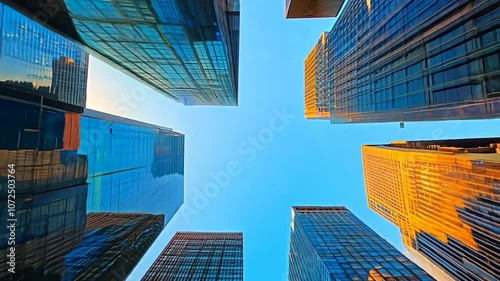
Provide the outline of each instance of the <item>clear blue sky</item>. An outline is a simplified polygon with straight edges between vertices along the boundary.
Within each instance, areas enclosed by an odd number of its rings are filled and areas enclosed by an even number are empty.
[[[332,125],[327,121],[306,121],[303,116],[303,61],[322,31],[329,31],[335,20],[284,20],[284,0],[271,1],[265,0],[242,1],[241,7],[240,86],[238,107],[188,107],[178,104],[95,59],[91,59],[89,74],[88,104],[90,108],[172,128],[185,135],[185,204],[168,225],[127,280],[139,280],[176,231],[240,231],[244,233],[244,276],[247,281],[286,280],[290,226],[290,206],[295,205],[345,205],[372,228],[401,250],[400,231],[367,208],[363,182],[360,149],[362,144],[386,143],[395,140],[405,140],[499,136],[500,120],[407,123],[405,129],[400,129],[398,123],[345,125]],[[228,164],[237,166],[238,174],[230,177],[230,183],[212,198],[208,198],[208,204],[195,214],[183,216],[182,212],[192,211],[196,206],[193,202],[195,192],[214,182],[209,174],[225,171]],[[272,140],[255,151],[254,159],[249,138],[260,134],[265,138],[275,113],[273,109],[284,110],[296,117],[283,127],[277,122],[279,132],[274,132]]]

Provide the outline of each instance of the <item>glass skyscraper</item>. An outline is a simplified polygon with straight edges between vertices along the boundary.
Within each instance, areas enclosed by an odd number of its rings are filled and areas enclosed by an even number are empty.
[[[306,280],[323,281],[366,280],[370,281],[389,280],[434,280],[425,271],[409,260],[393,246],[371,229],[345,207],[320,207],[294,206],[292,210],[288,281],[301,281]]]
[[[485,138],[483,139],[466,139],[423,141],[399,141],[384,145],[363,146],[362,150],[364,174],[368,204],[370,208],[400,228],[405,248],[433,271],[449,275],[439,280],[491,281],[500,279],[500,211],[498,207],[500,199],[500,138]]]
[[[46,105],[62,108],[67,111],[82,112],[86,102],[86,89],[88,61],[88,55],[81,47],[67,39],[51,31],[9,7],[0,3],[0,95],[17,98],[38,103],[42,102]]]
[[[155,126],[86,109],[79,122],[80,136],[80,146],[77,154],[86,155],[89,163],[88,174],[89,190],[86,209],[90,212],[124,212],[158,214],[165,214],[165,224],[169,221],[182,204],[184,199],[183,185],[184,171],[184,136],[167,128]]]
[[[398,122],[409,121],[492,118],[500,116],[500,12],[500,2],[493,0],[459,0],[455,1],[439,0],[407,1],[379,0],[349,0],[328,35],[327,42],[328,55],[325,59],[328,64],[327,81],[328,109],[332,123]]]
[[[328,104],[327,87],[327,59],[326,61],[327,53],[327,33],[325,32],[320,37],[317,44],[313,48],[305,60],[304,65],[305,93],[305,98],[304,102],[305,106],[305,119],[330,119]]]
[[[243,233],[194,232],[177,232],[156,260],[143,277],[142,281],[164,280],[195,281],[201,280],[208,281],[243,281]]]
[[[58,0],[34,6],[31,1],[21,1],[1,0],[44,22],[52,28],[86,46],[99,58],[131,76],[147,84],[171,99],[186,105],[237,105],[238,101],[239,35],[239,23],[240,7],[239,0],[121,0],[116,1],[96,0]]]
[[[164,215],[137,214],[121,213],[89,213],[87,217],[84,237],[79,245],[65,256],[64,263],[65,268],[64,281],[79,280],[121,281],[125,279],[161,232],[164,225]]]
[[[96,272],[90,271],[90,267],[100,268],[104,272],[107,265],[114,264],[120,268],[121,280],[127,275],[155,238],[152,234],[133,234],[138,256],[133,262],[125,263],[111,259],[103,259],[101,265],[95,258],[91,265],[84,265],[75,261],[68,256],[71,251],[81,261],[81,249],[75,254],[75,248],[91,244],[95,251],[114,254],[130,251],[122,244],[124,233],[110,238],[108,230],[91,235],[85,229],[86,214],[92,212],[121,213],[139,213],[161,219],[161,226],[153,228],[158,234],[183,203],[183,170],[184,136],[168,129],[85,109],[84,115],[66,112],[61,109],[19,100],[0,98],[0,120],[9,120],[0,124],[2,135],[0,139],[0,165],[15,164],[16,190],[16,201],[15,221],[16,245],[7,244],[10,233],[5,227],[0,232],[0,280],[67,280],[65,276],[71,272],[72,276],[99,276]],[[9,169],[1,169],[0,174],[0,199],[7,203]],[[14,245],[16,256],[16,274],[9,273],[8,255]],[[0,204],[0,217],[7,222],[9,213],[7,204]],[[111,251],[105,247],[115,247]]]

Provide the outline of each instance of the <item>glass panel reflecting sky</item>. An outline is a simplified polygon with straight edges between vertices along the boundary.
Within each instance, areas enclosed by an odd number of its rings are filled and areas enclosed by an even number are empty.
[[[88,59],[88,55],[81,47],[69,40],[47,29],[4,4],[0,4],[0,86],[5,95],[8,90],[17,96],[24,94],[39,96],[71,104],[80,107],[84,107],[86,102],[86,90]]]

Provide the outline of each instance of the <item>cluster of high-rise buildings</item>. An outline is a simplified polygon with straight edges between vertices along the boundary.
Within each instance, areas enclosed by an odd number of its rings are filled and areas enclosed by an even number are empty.
[[[500,2],[487,0],[453,1],[430,0],[414,1],[370,0],[328,1],[287,0],[285,12],[287,19],[335,17],[343,4],[342,10],[331,30],[322,34],[304,61],[304,118],[329,120],[334,124],[419,121],[496,118],[500,116]],[[408,253],[437,280],[484,281],[500,280],[500,137],[441,140],[393,141],[388,144],[364,145],[361,153],[368,207],[400,228],[403,244]],[[343,207],[294,207],[292,213],[292,229],[289,280],[433,280],[374,233]],[[491,128],[491,133],[498,134],[498,128]]]
[[[67,0],[45,1],[5,1],[0,2],[0,150],[0,216],[2,221],[12,227],[12,231],[0,230],[0,280],[52,281],[63,280],[125,280],[184,202],[184,135],[167,128],[88,109],[86,105],[89,53],[152,87],[173,100],[188,105],[238,105],[239,0],[141,1],[79,1]],[[242,233],[178,233],[148,273],[144,280],[210,280],[239,280],[243,278]]]
[[[167,128],[86,109],[86,96],[89,53],[155,89],[167,97],[186,105],[215,105],[230,106],[238,104],[239,0],[56,0],[52,1],[0,0],[0,167],[14,164],[14,168],[0,170],[0,216],[5,223],[15,217],[15,245],[9,244],[11,232],[0,231],[0,280],[124,280],[184,202],[184,135]],[[368,207],[400,228],[404,246],[416,263],[410,260],[343,206],[292,206],[288,279],[292,281],[369,280],[425,280],[494,281],[500,278],[500,137],[446,140],[400,141],[361,147]],[[332,123],[401,122],[410,121],[493,118],[500,116],[500,2],[493,0],[424,0],[418,1],[362,0],[286,0],[285,9],[286,18],[338,17],[331,31],[323,33],[305,60],[305,118],[326,119]],[[179,280],[232,281],[243,280],[243,234],[218,232],[177,232],[141,280]],[[11,170],[16,176],[14,217],[8,199]]]

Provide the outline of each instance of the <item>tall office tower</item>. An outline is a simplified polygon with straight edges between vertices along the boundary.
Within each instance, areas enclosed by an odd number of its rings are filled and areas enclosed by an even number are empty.
[[[51,31],[0,2],[0,95],[54,107],[78,113],[82,112],[86,102],[86,90],[88,59],[88,55],[82,48],[63,37]],[[59,64],[52,63],[63,59],[73,62],[73,66],[64,68]],[[64,98],[57,94],[58,92],[63,94]]]
[[[164,215],[137,214],[121,213],[89,213],[87,217],[84,237],[79,246],[66,255],[64,263],[66,270],[63,280],[93,280],[120,281],[125,279],[161,232],[164,225]]]
[[[361,280],[375,281],[384,280],[435,280],[423,270],[409,260],[393,246],[371,229],[345,207],[321,207],[293,206],[291,217],[291,231],[289,261],[289,271],[288,280],[293,281],[313,280],[317,281],[346,280]]]
[[[184,197],[183,185],[184,173],[184,135],[175,132],[168,128],[148,124],[86,109],[79,121],[80,139],[78,154],[87,155],[89,164],[88,175],[89,191],[86,209],[90,212],[140,213],[159,214],[164,215],[166,225],[183,203]]]
[[[134,78],[149,85],[166,96],[186,105],[237,105],[238,100],[239,34],[240,0],[124,0],[118,1],[96,0],[60,0],[48,1],[41,4],[30,0],[1,0],[43,22],[60,33],[88,47],[94,55]]]
[[[4,226],[0,231],[0,280],[60,280],[67,271],[65,256],[81,243],[84,231],[86,213],[96,211],[130,213],[148,213],[161,216],[163,225],[167,223],[183,202],[183,168],[184,136],[169,129],[92,111],[86,111],[81,115],[26,101],[15,101],[0,95],[0,120],[6,121],[0,123],[0,164],[6,168],[0,170],[0,197],[6,204],[0,204],[0,218],[6,222],[15,217],[15,245],[10,239],[12,232]],[[10,272],[10,259],[11,247],[15,248],[15,274]],[[15,211],[10,210],[13,205],[8,200],[15,201]],[[8,165],[14,165],[13,172],[9,172]],[[15,189],[15,198],[9,197]],[[16,181],[12,185],[12,175]]]
[[[374,1],[352,0],[347,3],[328,35],[328,79],[336,84],[328,91],[331,123],[399,122],[408,121],[491,118],[500,116],[500,77],[498,73],[500,56],[500,2],[493,0],[471,0],[443,1],[439,0],[407,1],[379,0]]]
[[[304,105],[305,109],[305,119],[327,119],[329,120],[327,88],[327,57],[328,53],[327,44],[327,33],[323,33],[318,41],[317,45],[315,45],[307,57],[304,63],[305,91]]]
[[[177,232],[156,260],[143,277],[142,281],[164,280],[195,281],[199,280],[212,281],[235,280],[243,281],[243,233],[192,232]]]
[[[370,208],[399,227],[405,247],[434,271],[444,271],[453,280],[476,281],[500,279],[500,235],[498,226],[500,222],[500,211],[498,207],[500,200],[500,138],[462,139],[450,140],[395,142],[385,145],[363,146],[362,150],[364,174],[368,204]]]
[[[345,0],[286,0],[285,5],[285,16],[287,19],[302,18],[317,18],[336,17],[340,10]]]

